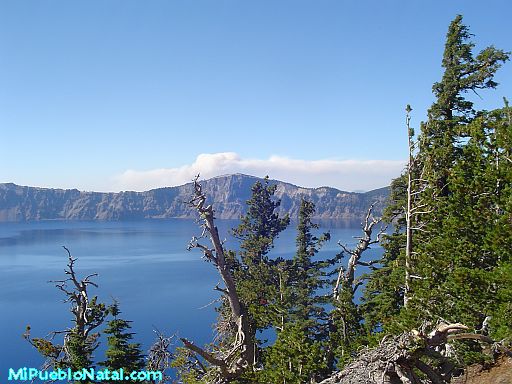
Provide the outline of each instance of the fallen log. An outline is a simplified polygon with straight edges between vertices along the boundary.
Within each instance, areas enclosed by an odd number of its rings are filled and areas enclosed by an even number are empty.
[[[450,382],[454,367],[446,356],[439,352],[446,349],[446,345],[450,340],[472,339],[494,344],[493,340],[484,335],[467,332],[468,328],[460,323],[451,324],[441,323],[430,332],[414,330],[393,337],[389,336],[384,338],[377,347],[364,349],[356,359],[349,364],[341,371],[324,380],[319,384],[445,384]]]

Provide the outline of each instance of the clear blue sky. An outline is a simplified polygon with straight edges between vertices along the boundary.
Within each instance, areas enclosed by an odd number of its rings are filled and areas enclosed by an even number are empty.
[[[397,166],[406,156],[403,109],[408,102],[413,106],[413,125],[418,125],[432,101],[431,84],[440,78],[443,44],[449,22],[459,13],[475,35],[476,51],[490,44],[512,51],[511,1],[401,1],[245,0],[171,1],[94,0],[82,1],[56,0],[0,0],[0,181],[27,185],[98,190],[140,189],[180,182],[198,169],[208,176],[234,171],[269,173],[271,177],[285,178],[288,171],[292,181],[313,186],[328,184],[347,189],[368,189],[384,182],[366,169],[379,167],[379,162],[360,164],[363,160],[389,161],[381,173],[396,172]],[[503,95],[512,99],[512,62],[499,70],[497,91],[483,92],[476,107],[489,108],[501,106]],[[346,168],[348,159],[361,169],[360,175],[343,170],[336,181],[324,177],[335,163]],[[196,161],[200,154],[217,154],[229,152],[225,157]],[[354,178],[368,182],[352,184]]]

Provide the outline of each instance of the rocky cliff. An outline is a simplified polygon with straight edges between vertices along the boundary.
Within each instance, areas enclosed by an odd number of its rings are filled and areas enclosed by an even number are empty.
[[[70,220],[132,220],[148,218],[191,218],[196,216],[184,203],[190,198],[193,189],[191,183],[175,187],[160,188],[144,192],[125,192],[113,193],[83,192],[75,189],[67,190],[20,186],[10,183],[0,184],[0,221],[17,221],[63,219]],[[388,188],[383,188],[365,193],[344,192],[330,187],[304,188],[280,181],[271,181],[277,185],[276,196],[281,199],[280,213],[288,213],[293,217],[297,217],[301,198],[305,197],[314,202],[317,209],[315,218],[330,219],[361,219],[372,202],[377,202],[375,207],[377,213],[382,210],[388,195]],[[260,178],[239,174],[211,178],[202,182],[209,198],[214,204],[217,218],[225,219],[239,218],[245,211],[245,202],[250,198],[251,186]]]

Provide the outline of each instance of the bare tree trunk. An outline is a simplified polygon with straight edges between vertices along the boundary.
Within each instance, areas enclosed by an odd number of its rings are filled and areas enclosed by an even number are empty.
[[[103,304],[96,302],[96,297],[89,298],[88,287],[91,286],[98,288],[98,285],[90,279],[98,276],[98,273],[91,274],[80,280],[75,271],[75,263],[77,259],[73,258],[69,249],[64,246],[63,247],[67,253],[68,260],[67,267],[64,271],[67,276],[67,279],[51,281],[60,290],[65,294],[66,298],[64,302],[71,304],[71,312],[74,317],[73,321],[75,325],[71,328],[60,331],[51,332],[49,336],[45,339],[31,339],[29,327],[23,337],[47,358],[43,368],[55,367],[63,364],[69,364],[77,354],[82,355],[91,355],[98,345],[97,341],[99,333],[90,333],[101,325],[102,325],[108,313],[109,309]],[[84,349],[78,352],[70,346],[73,337],[79,337],[84,344]],[[60,334],[64,336],[63,345],[57,345],[53,343],[53,339]]]
[[[200,356],[212,365],[218,367],[223,380],[230,381],[240,376],[247,368],[253,364],[255,355],[254,332],[249,321],[248,313],[242,304],[237,293],[234,279],[231,273],[230,266],[226,260],[224,248],[214,221],[214,211],[212,205],[205,205],[206,197],[196,176],[194,183],[194,194],[189,203],[199,214],[202,223],[203,233],[200,238],[194,237],[191,241],[188,248],[199,248],[203,253],[205,258],[214,264],[224,284],[225,288],[214,287],[224,294],[229,304],[231,315],[231,324],[236,330],[234,334],[234,343],[231,350],[217,356],[197,346],[186,339],[182,339],[184,346]],[[201,237],[209,236],[211,247],[198,243]]]
[[[413,238],[415,231],[422,231],[426,223],[422,222],[418,219],[422,215],[427,214],[432,212],[425,203],[422,203],[421,194],[426,190],[428,181],[423,178],[424,167],[420,173],[418,167],[421,166],[418,159],[414,159],[414,154],[415,148],[418,143],[413,141],[414,131],[410,126],[410,113],[413,109],[407,104],[406,111],[406,125],[408,136],[408,149],[406,207],[403,207],[405,215],[406,226],[405,267],[404,296],[404,307],[408,307],[408,302],[412,295],[411,290],[411,282],[413,278],[420,279],[423,277],[412,275],[413,266],[412,261],[414,245]],[[418,178],[414,178],[417,174]]]
[[[362,225],[363,236],[359,237],[358,243],[355,249],[350,249],[345,245],[339,242],[338,243],[342,248],[344,252],[350,255],[346,270],[341,265],[338,273],[338,277],[333,290],[333,296],[335,300],[338,300],[341,289],[351,289],[352,295],[363,282],[362,280],[357,281],[355,278],[355,271],[358,265],[374,268],[373,264],[379,263],[380,259],[365,262],[361,261],[362,254],[373,245],[379,242],[381,237],[385,232],[386,228],[381,228],[375,239],[372,239],[373,227],[382,220],[373,217],[372,213],[375,202],[369,208],[365,217],[364,223]]]
[[[407,184],[407,207],[405,215],[406,219],[406,238],[405,261],[405,277],[404,300],[404,307],[407,307],[411,290],[410,285],[411,258],[412,252],[412,183],[413,161],[413,151],[414,145],[412,141],[412,134],[410,126],[410,111],[412,110],[408,104],[405,112],[407,112],[406,119],[406,124],[408,136],[408,150],[409,152],[407,168],[407,175],[408,179]]]

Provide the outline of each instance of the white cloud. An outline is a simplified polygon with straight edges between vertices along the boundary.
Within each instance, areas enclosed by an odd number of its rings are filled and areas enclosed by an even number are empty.
[[[272,156],[267,159],[245,159],[233,152],[209,154],[200,154],[192,164],[174,168],[163,168],[144,171],[128,170],[115,178],[116,189],[141,191],[160,187],[181,185],[190,181],[195,175],[200,174],[202,178],[209,178],[225,174],[242,173],[262,177],[268,174],[270,178],[288,182],[305,187],[331,186],[343,190],[353,191],[358,190],[369,190],[389,185],[391,179],[397,177],[405,166],[405,161],[383,160],[306,160],[294,159],[278,156]]]

